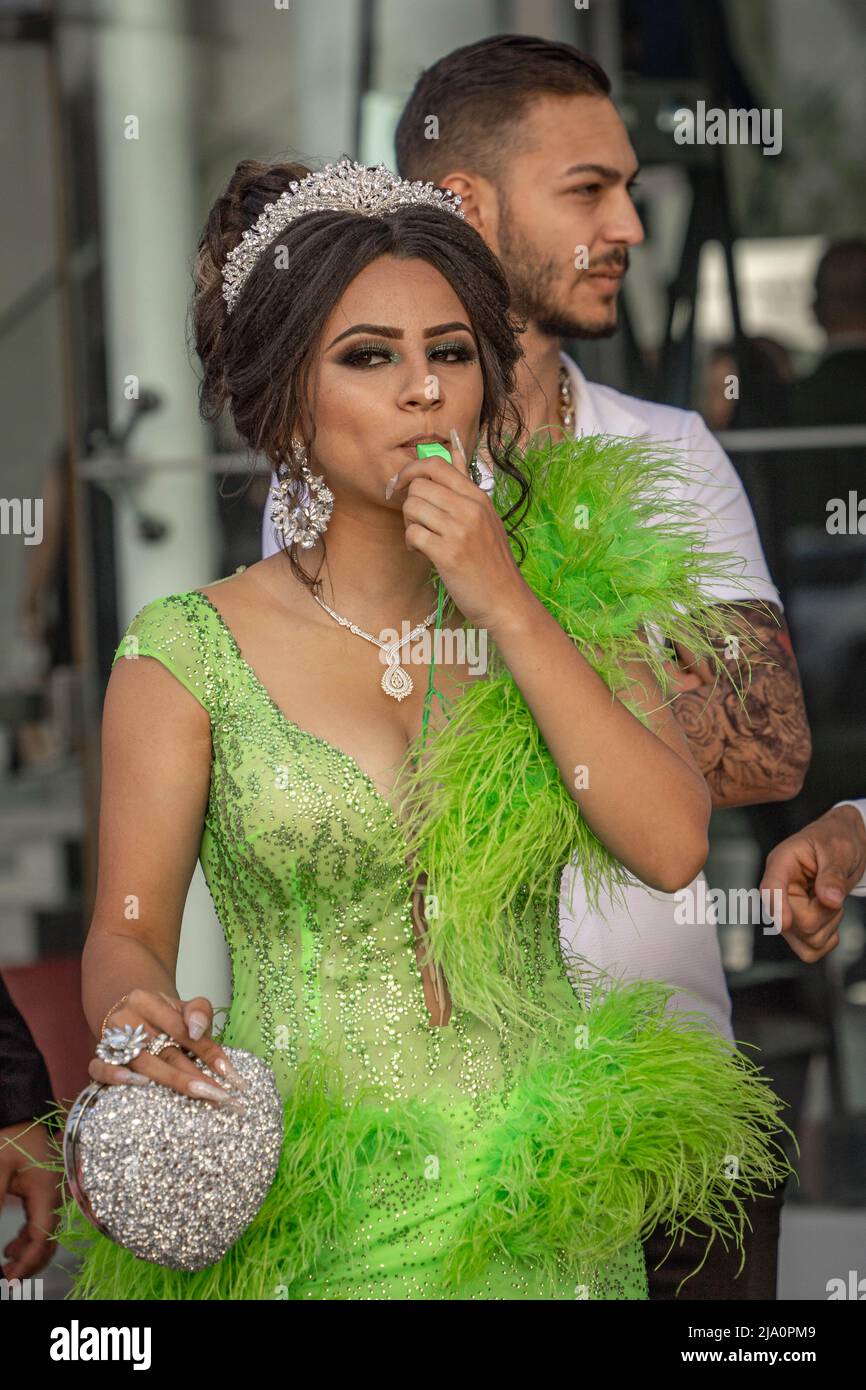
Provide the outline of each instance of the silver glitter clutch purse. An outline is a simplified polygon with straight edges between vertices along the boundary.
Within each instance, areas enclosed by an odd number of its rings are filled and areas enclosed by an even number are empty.
[[[225,1046],[224,1051],[249,1087],[241,1093],[246,1110],[242,1112],[184,1095],[154,1081],[146,1086],[90,1084],[74,1101],[67,1118],[63,1140],[64,1165],[69,1188],[84,1215],[105,1235],[142,1259],[177,1270],[196,1271],[218,1261],[246,1230],[261,1206],[274,1179],[283,1137],[283,1108],[273,1072],[263,1060],[245,1050]],[[194,1059],[205,1076],[223,1081],[198,1059]]]

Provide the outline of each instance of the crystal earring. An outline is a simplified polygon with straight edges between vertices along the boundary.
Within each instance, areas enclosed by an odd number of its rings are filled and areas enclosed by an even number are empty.
[[[285,461],[280,462],[278,487],[270,489],[272,498],[271,521],[289,545],[296,543],[303,549],[311,548],[325,531],[333,509],[334,496],[322,479],[313,475],[309,467],[307,448],[293,438],[291,442],[291,453],[295,472],[291,472]]]

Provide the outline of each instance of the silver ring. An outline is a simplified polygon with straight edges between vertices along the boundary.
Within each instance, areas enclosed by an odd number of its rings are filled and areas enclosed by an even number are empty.
[[[152,1039],[147,1048],[148,1053],[154,1056],[158,1056],[165,1050],[171,1047],[175,1047],[181,1050],[180,1046],[169,1034],[162,1032]]]
[[[102,1036],[96,1047],[96,1055],[103,1061],[111,1065],[124,1065],[133,1060],[142,1052],[151,1036],[143,1023],[134,1029],[130,1023],[122,1026],[107,1026],[103,1031]]]

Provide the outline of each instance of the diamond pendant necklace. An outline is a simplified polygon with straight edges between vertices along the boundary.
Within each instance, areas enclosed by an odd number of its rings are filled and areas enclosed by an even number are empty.
[[[315,600],[338,624],[379,647],[387,657],[388,667],[381,680],[380,684],[385,693],[399,702],[408,696],[414,687],[414,683],[410,675],[400,663],[400,648],[415,637],[421,635],[437,615],[438,609],[434,609],[425,620],[399,641],[387,643],[381,641],[329,607],[324,601],[314,594]]]

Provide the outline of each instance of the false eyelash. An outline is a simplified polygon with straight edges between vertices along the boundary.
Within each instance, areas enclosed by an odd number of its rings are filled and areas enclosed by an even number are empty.
[[[476,361],[476,354],[474,350],[470,345],[463,341],[456,341],[454,342],[446,342],[437,344],[430,352],[449,351],[459,353],[461,361]]]
[[[372,341],[357,343],[341,358],[339,362],[351,365],[362,358],[373,353],[378,353],[393,360],[395,355],[392,349],[385,343]],[[450,351],[459,354],[459,360],[470,362],[476,360],[476,355],[473,349],[467,343],[460,341],[438,343],[430,352]]]
[[[351,364],[358,359],[371,353],[377,352],[393,360],[395,355],[393,351],[386,343],[370,341],[354,345],[340,360],[342,363]]]

